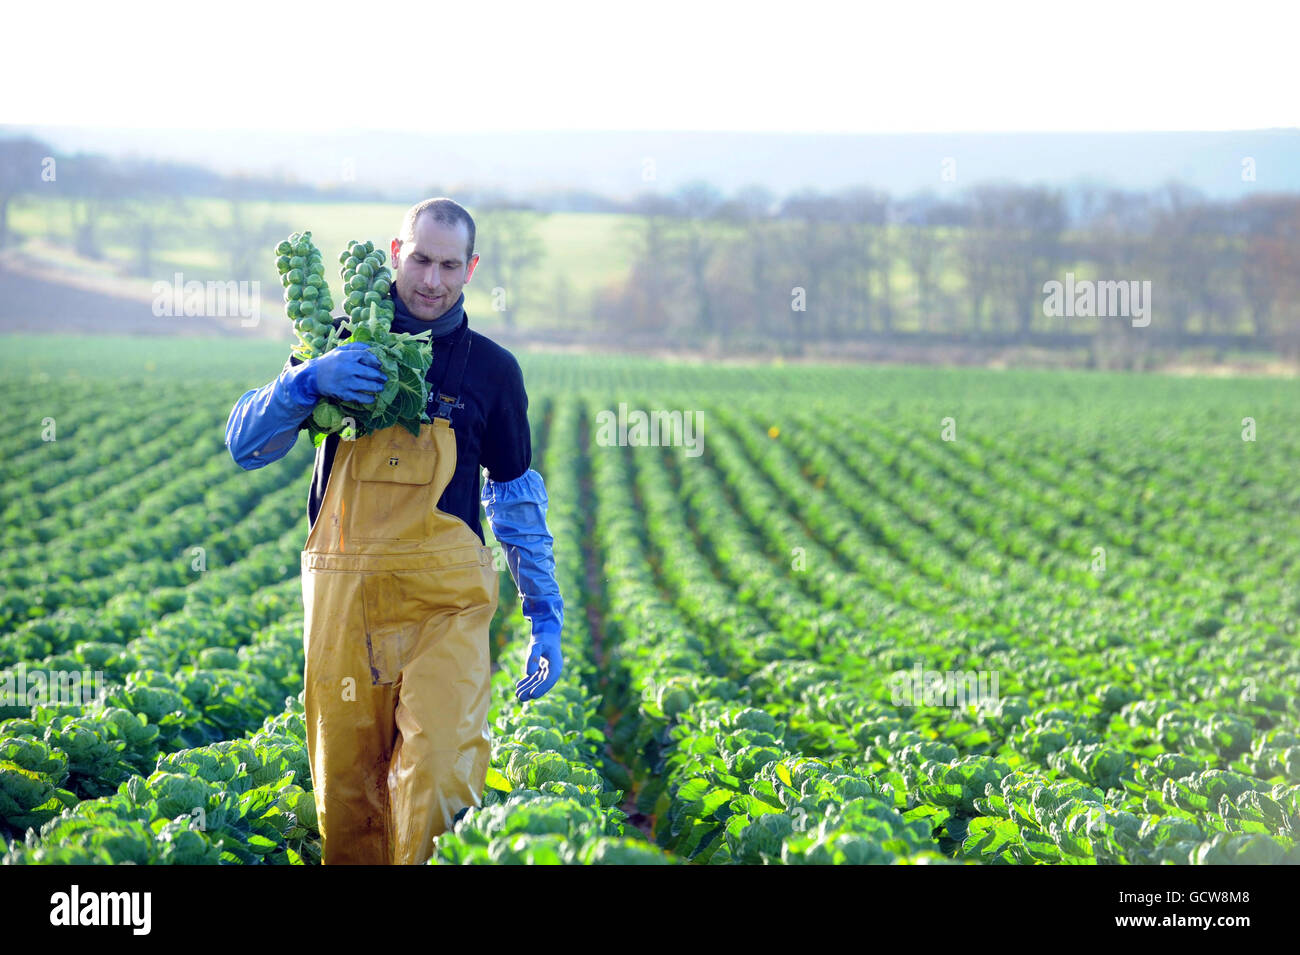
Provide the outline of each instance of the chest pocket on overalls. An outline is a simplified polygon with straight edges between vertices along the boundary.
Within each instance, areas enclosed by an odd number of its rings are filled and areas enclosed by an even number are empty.
[[[432,535],[434,502],[430,500],[429,485],[434,479],[437,467],[438,452],[433,449],[390,446],[370,448],[367,453],[353,456],[353,477],[358,482],[355,497],[347,503],[355,509],[349,520],[355,538],[369,540],[425,540]]]

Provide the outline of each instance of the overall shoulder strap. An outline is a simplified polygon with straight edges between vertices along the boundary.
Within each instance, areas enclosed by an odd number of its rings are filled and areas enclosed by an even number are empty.
[[[443,379],[436,392],[437,408],[433,416],[450,419],[451,411],[459,399],[462,381],[474,335],[473,331],[467,327],[465,331],[453,345],[452,350]]]

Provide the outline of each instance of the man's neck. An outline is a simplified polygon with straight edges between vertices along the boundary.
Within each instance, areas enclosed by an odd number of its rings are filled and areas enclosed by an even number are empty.
[[[427,330],[431,332],[430,339],[437,339],[445,337],[455,332],[461,325],[465,318],[464,309],[464,295],[463,291],[448,311],[436,319],[426,320],[413,315],[397,293],[396,286],[392,285],[390,292],[394,303],[394,316],[391,328],[396,333],[417,333]]]

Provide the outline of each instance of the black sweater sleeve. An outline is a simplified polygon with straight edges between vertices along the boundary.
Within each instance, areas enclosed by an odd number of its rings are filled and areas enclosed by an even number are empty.
[[[480,461],[487,470],[489,479],[499,484],[520,478],[531,467],[531,433],[527,414],[528,402],[521,369],[516,359],[507,353],[500,377],[500,386],[487,418]]]

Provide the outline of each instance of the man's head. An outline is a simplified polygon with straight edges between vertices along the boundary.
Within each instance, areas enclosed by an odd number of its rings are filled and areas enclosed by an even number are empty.
[[[413,316],[422,320],[431,321],[444,315],[457,301],[464,285],[468,283],[479,258],[474,252],[475,225],[468,212],[454,201],[446,198],[424,200],[411,207],[406,214],[399,237],[392,240],[391,255],[396,291]]]

